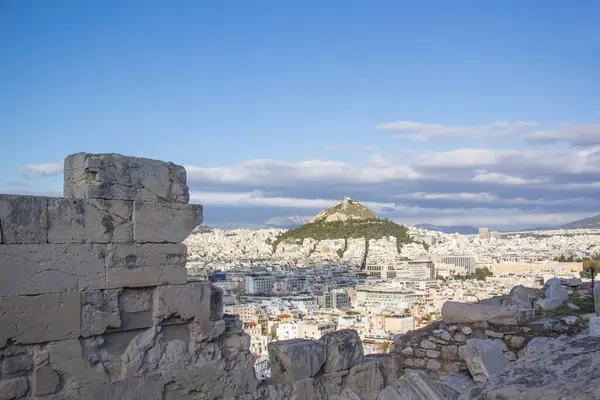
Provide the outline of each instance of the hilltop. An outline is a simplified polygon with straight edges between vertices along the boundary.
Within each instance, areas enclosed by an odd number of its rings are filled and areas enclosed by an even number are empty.
[[[386,219],[382,220],[371,210],[359,202],[346,197],[342,202],[321,212],[308,223],[291,230],[285,232],[278,237],[273,244],[275,246],[282,241],[289,239],[304,239],[309,238],[317,240],[359,238],[376,239],[391,236],[396,237],[398,245],[412,242],[407,227]]]
[[[575,221],[569,223],[561,226],[560,229],[585,229],[600,228],[600,215],[594,216]]]
[[[359,202],[347,197],[344,200],[335,206],[326,209],[322,211],[313,218],[309,223],[335,222],[338,221],[361,220],[369,220],[378,219],[377,215],[371,210]]]

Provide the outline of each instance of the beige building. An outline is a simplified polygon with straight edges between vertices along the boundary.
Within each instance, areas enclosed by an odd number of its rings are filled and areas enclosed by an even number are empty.
[[[583,263],[569,262],[534,263],[524,262],[518,262],[516,263],[505,263],[491,264],[490,268],[494,275],[498,275],[512,273],[516,274],[528,271],[552,272],[555,271],[564,270],[570,272],[578,272],[583,270]]]

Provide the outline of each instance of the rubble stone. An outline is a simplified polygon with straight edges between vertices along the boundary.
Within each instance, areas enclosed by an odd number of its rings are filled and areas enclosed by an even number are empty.
[[[497,343],[488,339],[468,339],[466,346],[462,347],[461,358],[465,361],[474,380],[479,383],[484,383],[489,377],[502,370],[508,364],[508,360]]]
[[[364,358],[364,353],[362,343],[356,330],[348,329],[344,329],[327,333],[323,335],[321,339],[326,344],[326,360],[323,369],[324,372],[339,371],[348,369],[362,362]]]

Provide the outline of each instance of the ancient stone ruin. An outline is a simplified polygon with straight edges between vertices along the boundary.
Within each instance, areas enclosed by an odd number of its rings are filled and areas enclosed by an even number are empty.
[[[64,198],[0,195],[0,400],[26,399],[53,400],[97,399],[148,400],[285,400],[354,399],[407,400],[473,398],[535,398],[516,395],[527,393],[528,381],[540,378],[534,362],[543,363],[542,354],[551,354],[555,359],[544,367],[555,371],[549,395],[566,393],[577,399],[575,385],[600,371],[597,354],[600,339],[570,338],[583,328],[577,319],[557,324],[529,324],[537,295],[526,288],[516,288],[502,305],[447,303],[443,311],[444,320],[429,327],[398,336],[390,354],[365,356],[357,331],[342,330],[326,334],[320,339],[272,342],[269,346],[272,378],[260,382],[255,378],[249,336],[244,333],[239,317],[222,314],[222,292],[209,282],[187,281],[186,270],[187,248],[181,243],[202,220],[202,205],[190,205],[185,168],[171,163],[111,154],[77,153],[65,159]],[[564,301],[565,285],[559,281],[548,287],[542,306],[550,308]],[[577,379],[575,361],[587,369]],[[560,384],[571,372],[572,386]],[[585,393],[595,395],[594,386]]]

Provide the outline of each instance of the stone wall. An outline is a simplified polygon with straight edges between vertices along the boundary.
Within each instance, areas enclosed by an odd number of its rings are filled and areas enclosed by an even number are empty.
[[[181,243],[202,220],[202,206],[189,204],[185,169],[171,163],[111,154],[97,155],[80,153],[69,156],[65,162],[64,198],[0,195],[0,395],[0,399],[105,399],[119,397],[123,399],[183,399],[226,398],[254,391],[258,383],[252,372],[254,359],[249,350],[249,337],[243,333],[240,319],[222,314],[222,292],[207,282],[187,282],[185,265],[187,256],[186,246]]]

